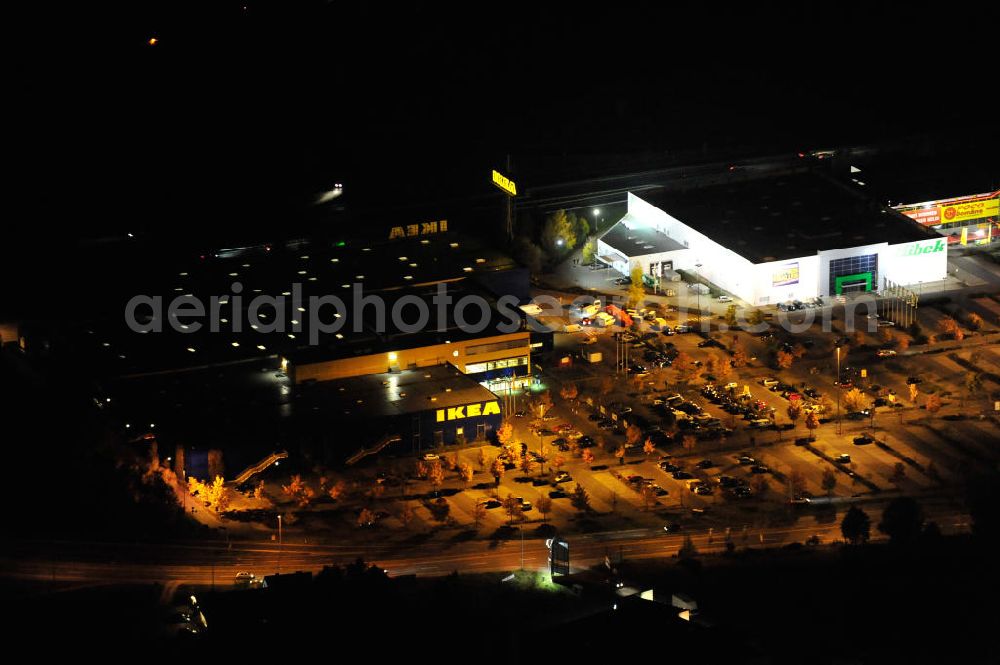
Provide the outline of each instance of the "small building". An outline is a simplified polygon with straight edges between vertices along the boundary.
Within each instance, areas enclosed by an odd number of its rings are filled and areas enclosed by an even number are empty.
[[[335,447],[332,457],[348,456],[392,437],[399,437],[399,441],[388,445],[401,451],[420,451],[487,439],[502,424],[501,401],[488,389],[450,363],[435,366],[358,376],[297,386],[296,416],[314,432],[327,433],[325,445]]]

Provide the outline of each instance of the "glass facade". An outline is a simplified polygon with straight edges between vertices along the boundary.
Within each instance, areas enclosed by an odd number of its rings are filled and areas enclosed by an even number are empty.
[[[829,294],[837,294],[843,291],[856,290],[864,287],[860,285],[865,283],[870,284],[872,289],[877,289],[878,279],[878,255],[873,253],[868,255],[854,256],[831,260],[829,266]],[[868,273],[871,277],[866,280],[859,277],[855,280],[837,280],[842,277],[863,275]]]

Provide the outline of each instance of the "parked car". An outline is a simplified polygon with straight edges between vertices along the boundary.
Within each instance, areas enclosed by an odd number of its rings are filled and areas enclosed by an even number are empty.
[[[560,471],[555,475],[554,480],[555,483],[559,483],[570,482],[572,479],[569,473],[565,471]]]
[[[727,295],[723,294],[718,297],[718,301],[721,302],[732,302],[732,298]]]
[[[841,454],[834,460],[840,464],[847,464],[851,463],[851,456],[848,454]]]
[[[876,353],[877,357],[881,358],[892,357],[896,356],[897,352],[892,349],[879,349]]]
[[[853,439],[854,445],[862,446],[872,444],[875,440],[870,435],[864,434]]]
[[[433,453],[426,453],[421,457],[425,461],[431,461],[438,460],[439,456]]]

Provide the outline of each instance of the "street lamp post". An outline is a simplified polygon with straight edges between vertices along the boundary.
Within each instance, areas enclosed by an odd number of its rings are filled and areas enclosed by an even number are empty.
[[[700,288],[696,288],[697,306],[698,312],[699,328],[700,326],[702,316],[702,312],[700,306]],[[699,281],[695,283],[700,286],[700,269],[703,264],[699,263],[695,264],[697,275]]]
[[[842,434],[840,412],[841,377],[840,364],[840,354],[841,348],[838,344],[836,348],[837,368],[836,380],[837,386],[837,431],[838,435]]]
[[[283,542],[282,519],[282,515],[279,513],[277,517],[278,521],[278,525],[279,547],[278,556],[277,571],[279,575],[281,571],[281,560],[283,548],[282,546]]]

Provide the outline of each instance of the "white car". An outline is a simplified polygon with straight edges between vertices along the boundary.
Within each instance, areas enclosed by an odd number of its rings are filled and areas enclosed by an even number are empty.
[[[426,453],[421,457],[425,461],[431,461],[438,460],[439,456],[433,453]]]
[[[726,295],[721,295],[717,298],[719,302],[732,302],[732,298],[730,296]]]
[[[890,349],[879,349],[876,355],[881,358],[888,357],[893,357],[897,355],[897,351]]]

